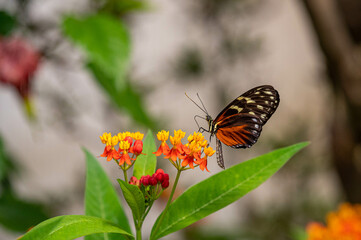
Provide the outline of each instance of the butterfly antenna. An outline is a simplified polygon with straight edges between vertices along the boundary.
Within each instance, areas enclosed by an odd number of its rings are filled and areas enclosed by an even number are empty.
[[[206,114],[208,115],[208,113],[204,107],[204,109],[202,108],[192,99],[185,93],[186,96],[199,108]],[[199,99],[198,92],[197,94],[197,95]],[[204,106],[202,102],[203,108]]]
[[[204,109],[206,114],[209,115],[207,109],[206,110],[205,106],[202,101],[198,93],[197,92],[197,96],[201,103]]]

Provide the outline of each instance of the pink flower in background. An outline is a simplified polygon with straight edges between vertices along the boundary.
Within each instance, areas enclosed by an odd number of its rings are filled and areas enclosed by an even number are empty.
[[[0,38],[0,82],[14,86],[18,91],[23,98],[27,98],[29,94],[31,77],[34,73],[37,68],[40,58],[40,54],[31,46],[22,39],[14,38]]]

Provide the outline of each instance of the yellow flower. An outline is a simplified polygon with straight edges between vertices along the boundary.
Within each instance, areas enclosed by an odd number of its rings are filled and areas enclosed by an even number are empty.
[[[182,139],[183,137],[184,139],[185,134],[186,133],[181,130],[177,130],[179,131],[174,130],[174,137],[172,136],[170,136],[170,141],[174,147],[175,146],[176,146],[180,144]]]
[[[119,140],[120,139],[116,136],[113,136],[111,139],[111,145],[114,146],[118,144]]]
[[[157,133],[157,137],[159,141],[163,141],[161,142],[163,143],[168,140],[169,136],[169,131],[161,130],[163,131],[161,131]]]
[[[109,140],[110,138],[111,140],[111,133],[107,133],[105,131],[101,137],[100,135],[100,138],[103,144],[107,144]]]
[[[210,157],[211,156],[215,153],[215,150],[212,149],[212,147],[206,147],[208,148],[204,148],[204,152],[206,156]]]
[[[133,135],[133,139],[138,140],[142,140],[144,136],[145,135],[139,132],[135,132]]]
[[[204,135],[203,137],[202,133],[198,132],[195,132],[188,137],[188,141],[189,143],[193,141],[198,142],[200,142],[204,140]]]
[[[130,147],[130,143],[127,141],[120,141],[119,146],[120,149],[124,151],[127,151]]]

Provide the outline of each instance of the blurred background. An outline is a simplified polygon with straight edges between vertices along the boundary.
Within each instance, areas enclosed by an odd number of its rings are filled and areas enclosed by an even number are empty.
[[[269,84],[278,89],[281,99],[279,108],[266,125],[257,144],[250,149],[223,148],[226,167],[278,148],[306,140],[312,143],[264,184],[237,202],[193,225],[163,239],[297,239],[310,221],[323,221],[325,214],[342,202],[361,203],[361,2],[357,0],[189,0],[177,1],[155,0],[140,1],[136,0],[0,0],[0,239],[14,239],[31,227],[49,217],[64,214],[83,214],[83,198],[85,179],[85,161],[82,146],[98,157],[104,149],[99,137],[104,132],[141,131],[165,129],[171,131],[181,129],[189,134],[197,130],[194,115],[203,114],[183,93],[195,98],[198,92],[209,113],[214,117],[231,101],[247,90],[258,85]],[[220,171],[214,156],[208,164],[209,173],[198,170],[185,172],[180,181],[180,191]],[[148,235],[157,216],[164,207],[164,203],[158,203],[149,215],[144,228],[144,236]],[[99,159],[115,185],[122,173],[115,165]],[[158,159],[158,166],[175,173],[166,160]]]

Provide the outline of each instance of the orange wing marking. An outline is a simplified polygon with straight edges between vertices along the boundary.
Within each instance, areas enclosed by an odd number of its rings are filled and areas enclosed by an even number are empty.
[[[217,131],[216,136],[220,141],[229,146],[240,145],[238,144],[245,145],[246,145],[245,139],[247,139],[247,138],[246,134],[249,133],[248,131],[244,129],[248,125],[243,125],[239,126],[235,126],[231,127],[219,128]]]

